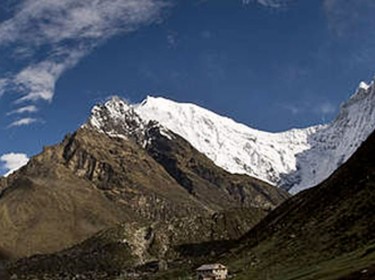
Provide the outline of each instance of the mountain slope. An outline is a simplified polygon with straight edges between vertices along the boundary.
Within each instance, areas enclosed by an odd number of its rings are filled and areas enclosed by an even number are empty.
[[[131,226],[135,232],[151,225],[155,222],[168,221],[188,217],[211,216],[215,213],[241,207],[253,212],[257,219],[249,215],[235,225],[241,230],[236,235],[240,234],[251,228],[267,211],[285,200],[288,195],[283,191],[250,177],[230,174],[215,165],[183,139],[154,123],[137,122],[138,117],[134,114],[125,116],[118,124],[116,118],[106,119],[107,130],[121,129],[121,135],[111,135],[89,124],[68,136],[60,144],[45,148],[43,152],[30,160],[27,165],[8,177],[1,180],[0,215],[0,251],[10,252],[9,258],[17,258],[40,253],[52,253],[67,248],[84,240],[98,232],[121,222]],[[230,238],[232,233],[221,236],[213,236],[210,238]],[[199,165],[205,173],[201,174],[195,169]],[[96,112],[105,115],[105,110]]]
[[[7,257],[14,258],[27,255],[55,251],[85,239],[98,231],[115,224],[125,213],[117,210],[105,197],[86,181],[73,176],[62,167],[44,166],[45,176],[37,176],[29,175],[28,172],[14,178],[0,198],[0,231],[2,237],[0,241],[0,250],[7,252]],[[64,176],[64,180],[60,180],[58,176]],[[35,167],[40,168],[37,164],[32,163]]]
[[[166,128],[183,137],[198,150],[212,160],[219,166],[232,173],[246,174],[258,178],[271,184],[280,186],[294,193],[313,186],[323,181],[343,163],[348,159],[375,128],[375,87],[373,82],[369,85],[361,83],[356,93],[343,105],[337,118],[331,124],[299,129],[278,133],[272,133],[256,130],[192,104],[177,103],[163,98],[149,97],[140,104],[129,106],[144,120],[156,121]]]
[[[371,279],[375,265],[375,234],[373,230],[375,223],[373,212],[375,204],[375,163],[373,159],[375,155],[375,133],[373,133],[350,159],[323,183],[316,187],[302,192],[290,198],[267,216],[245,235],[233,242],[222,242],[240,235],[240,231],[236,231],[238,217],[245,218],[238,212],[224,212],[210,216],[185,217],[173,219],[165,225],[163,222],[155,223],[144,231],[146,237],[143,255],[148,260],[155,260],[148,273],[143,274],[141,269],[128,271],[119,278],[119,273],[135,264],[134,255],[127,249],[137,244],[131,237],[137,236],[130,232],[128,226],[120,226],[104,232],[69,250],[54,255],[40,256],[23,260],[8,267],[11,273],[19,272],[20,279],[31,279],[35,276],[42,276],[46,279],[61,279],[61,267],[69,266],[68,275],[93,275],[94,279],[132,279],[132,277],[144,279],[175,279],[180,276],[190,275],[195,266],[207,261],[219,261],[228,265],[235,279],[322,279]],[[172,133],[164,131],[166,139],[170,140],[177,136]],[[174,244],[166,250],[162,248],[164,244]],[[150,143],[161,141],[149,136]],[[211,239],[212,234],[224,237]],[[223,255],[218,258],[216,254],[224,251]],[[186,150],[178,148],[184,155]],[[164,271],[169,264],[171,270]],[[105,265],[109,261],[113,266]],[[157,274],[152,274],[159,269]],[[158,130],[158,126],[152,128]]]
[[[375,164],[374,160],[375,152],[375,133],[373,133],[348,162],[335,172],[329,179],[319,186],[301,193],[293,197],[276,209],[247,234],[239,240],[240,246],[226,257],[234,270],[238,269],[236,279],[290,279],[337,279],[353,272],[364,270],[375,265],[375,234],[373,230],[375,223],[373,211],[375,204]],[[372,279],[366,276],[364,271],[362,279]]]
[[[259,180],[245,176],[230,174],[218,167],[204,155],[200,153],[183,138],[166,129],[157,122],[143,120],[136,111],[134,107],[118,97],[114,97],[105,103],[94,107],[89,122],[82,127],[91,130],[98,131],[109,136],[110,138],[125,139],[131,139],[140,146],[155,160],[182,186],[192,195],[197,198],[207,206],[215,204],[214,208],[220,205],[224,206],[233,203],[232,206],[240,203],[247,206],[256,207],[271,208],[279,201],[287,198],[284,192],[278,190]],[[274,199],[276,203],[266,204]],[[251,201],[246,199],[251,197]],[[219,210],[223,209],[221,206]]]
[[[171,263],[180,262],[185,259],[186,254],[197,252],[195,247],[205,242],[219,245],[229,243],[228,239],[238,238],[243,231],[244,221],[250,220],[254,223],[258,222],[263,215],[262,210],[257,209],[244,208],[207,215],[193,216],[173,219],[167,222],[160,221],[141,228],[135,228],[130,224],[122,224],[101,232],[71,248],[54,254],[32,256],[7,265],[8,272],[12,275],[17,275],[18,279],[71,279],[75,276],[79,279],[124,279],[117,277],[121,274],[126,275],[125,279],[143,279],[154,272],[166,270]],[[215,251],[207,250],[206,254],[212,257]]]

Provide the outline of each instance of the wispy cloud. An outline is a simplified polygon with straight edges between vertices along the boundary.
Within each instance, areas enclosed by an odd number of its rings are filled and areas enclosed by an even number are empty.
[[[53,99],[56,82],[65,71],[73,67],[86,55],[96,47],[115,35],[131,32],[143,25],[155,22],[159,19],[164,8],[168,6],[166,0],[37,0],[20,0],[12,9],[12,16],[0,23],[0,51],[13,49],[11,56],[22,61],[18,69],[9,71],[6,76],[0,77],[0,95],[9,92],[19,94],[18,103],[35,102],[40,100],[49,102]]]
[[[5,88],[7,84],[8,83],[6,79],[2,78],[1,80],[0,78],[0,97],[4,94]]]
[[[25,101],[34,101],[43,100],[51,102],[54,94],[55,86],[56,82],[64,71],[72,67],[74,67],[79,60],[84,54],[84,52],[79,52],[75,49],[71,54],[67,54],[66,58],[63,62],[59,62],[52,59],[33,65],[27,67],[17,74],[11,81],[14,90],[23,95],[23,97],[19,98],[17,102],[21,103]]]
[[[256,3],[266,7],[273,8],[280,8],[284,7],[294,0],[242,0],[242,3],[245,5]]]
[[[73,0],[24,0],[16,7],[14,16],[0,25],[0,32],[1,44],[4,45],[16,42],[22,42],[28,45],[39,46],[46,44],[57,44],[70,41],[73,43],[82,40],[97,40],[101,41],[121,32],[128,32],[133,30],[141,25],[154,20],[160,13],[160,9],[166,5],[165,2],[153,0],[83,0],[79,1]]]
[[[25,126],[38,122],[38,119],[34,118],[32,118],[26,117],[28,118],[23,118],[15,121],[11,123],[8,127],[8,128],[15,127]]]
[[[9,153],[1,156],[0,159],[1,165],[1,169],[5,170],[6,174],[4,175],[6,176],[10,175],[12,173],[28,163],[29,159],[26,154],[20,153]]]
[[[25,106],[12,111],[6,114],[9,115],[19,114],[28,113],[34,113],[38,112],[38,108],[34,105],[28,105],[30,106]]]

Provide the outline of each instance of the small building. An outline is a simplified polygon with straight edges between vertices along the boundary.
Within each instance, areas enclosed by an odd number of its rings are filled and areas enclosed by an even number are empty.
[[[205,264],[201,266],[196,270],[197,274],[197,279],[200,280],[225,280],[227,279],[228,271],[227,267],[221,264]]]

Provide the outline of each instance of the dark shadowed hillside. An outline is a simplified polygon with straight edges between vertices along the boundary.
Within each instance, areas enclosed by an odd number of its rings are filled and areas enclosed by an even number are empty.
[[[232,269],[237,275],[236,279],[337,279],[356,271],[363,272],[355,275],[359,278],[344,278],[348,279],[373,279],[367,278],[368,267],[375,264],[375,219],[373,210],[375,206],[375,134],[372,134],[353,157],[326,181],[317,187],[294,196],[275,210],[253,229],[238,241],[240,245],[227,256],[226,261],[230,263]]]
[[[203,262],[220,262],[228,265],[232,279],[246,280],[248,279],[297,280],[318,279],[367,280],[374,279],[375,257],[375,219],[373,210],[375,206],[375,134],[373,133],[348,162],[341,167],[328,179],[318,186],[303,192],[289,199],[269,214],[251,230],[239,239],[230,243],[222,244],[220,257],[212,257],[202,255],[191,263],[186,261],[180,265],[162,273],[155,274],[146,279],[175,279],[179,277],[191,277],[194,273],[194,269]],[[213,244],[202,244],[196,248],[196,252],[206,252]]]

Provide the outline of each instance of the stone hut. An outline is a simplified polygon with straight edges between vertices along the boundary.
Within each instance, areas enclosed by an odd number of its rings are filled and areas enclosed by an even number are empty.
[[[197,279],[200,280],[226,280],[228,275],[228,271],[227,267],[221,264],[205,264],[196,269],[197,275]]]

